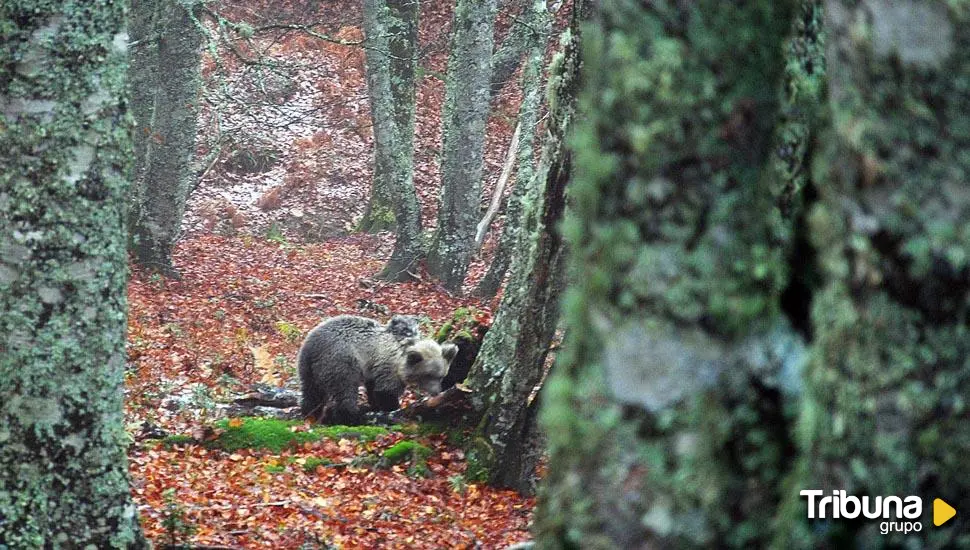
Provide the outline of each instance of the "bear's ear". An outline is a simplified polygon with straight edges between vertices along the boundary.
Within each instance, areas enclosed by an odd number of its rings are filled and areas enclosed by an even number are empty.
[[[408,366],[412,367],[422,362],[424,357],[420,352],[416,351],[409,351],[407,354],[406,361]]]
[[[455,344],[451,343],[445,343],[441,345],[442,354],[445,360],[450,363],[454,358],[457,354],[458,348]]]

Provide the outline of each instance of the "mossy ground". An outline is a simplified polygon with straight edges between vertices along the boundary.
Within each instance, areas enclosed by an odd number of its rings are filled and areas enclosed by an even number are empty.
[[[380,463],[385,466],[389,466],[401,463],[405,461],[410,461],[410,465],[408,469],[408,474],[422,477],[427,476],[429,472],[426,461],[433,451],[430,448],[411,440],[403,440],[391,446],[382,453]]]
[[[399,463],[409,458],[418,457],[423,459],[430,455],[431,449],[414,441],[408,440],[397,442],[382,453],[382,457],[387,463],[392,464]]]
[[[246,448],[251,449],[265,449],[278,452],[289,446],[326,439],[354,439],[364,441],[371,441],[401,427],[395,426],[346,426],[340,425],[316,427],[303,431],[304,422],[266,418],[222,419],[214,424],[220,432],[217,438],[208,444],[213,447],[228,451],[233,451]],[[187,435],[178,434],[165,437],[161,443],[168,446],[190,443],[196,440]]]

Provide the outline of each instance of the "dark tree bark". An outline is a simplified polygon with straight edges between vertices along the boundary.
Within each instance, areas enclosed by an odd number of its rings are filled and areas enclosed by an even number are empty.
[[[360,227],[366,231],[378,231],[395,227],[397,232],[395,248],[383,272],[384,277],[394,280],[403,280],[411,277],[410,273],[423,253],[421,242],[421,213],[413,181],[413,148],[415,118],[416,52],[419,6],[415,0],[366,0],[365,5],[365,21],[368,85],[375,140],[374,169],[371,197]]]
[[[549,473],[536,516],[539,547],[627,548],[632,547],[959,547],[967,544],[963,523],[934,527],[926,521],[920,534],[880,533],[880,521],[836,519],[810,523],[800,489],[845,490],[851,495],[920,495],[926,512],[935,496],[960,506],[967,502],[970,432],[963,403],[970,390],[968,327],[970,202],[964,190],[970,169],[967,83],[970,79],[970,58],[960,54],[970,43],[970,12],[947,2],[822,1],[725,3],[608,2],[585,38],[587,79],[582,105],[587,114],[574,144],[577,172],[567,227],[574,281],[564,302],[569,338],[560,364],[546,387],[542,420],[550,441]]]
[[[522,16],[528,20],[527,32],[523,46],[529,49],[527,62],[522,75],[523,98],[519,113],[520,135],[517,153],[516,181],[507,203],[504,223],[495,254],[487,272],[475,290],[476,295],[490,298],[496,296],[512,260],[512,254],[518,232],[523,198],[535,175],[534,162],[535,129],[540,108],[541,98],[542,64],[551,24],[551,19],[543,2],[537,2],[526,10],[531,14]]]
[[[0,166],[0,325],[0,546],[14,548],[147,548],[130,494],[124,443],[122,396],[126,323],[126,204],[131,153],[131,129],[127,123],[124,98],[128,36],[125,32],[125,4],[6,2],[0,8],[0,60]]]
[[[130,19],[131,49],[129,75],[131,86],[131,111],[136,123],[134,138],[135,164],[129,222],[135,261],[150,269],[174,277],[178,275],[171,262],[172,247],[177,240],[188,194],[195,186],[194,159],[200,83],[200,69],[202,34],[191,3],[168,0],[133,0]]]
[[[516,252],[510,279],[494,322],[486,336],[468,380],[477,409],[484,411],[476,439],[481,444],[474,448],[469,459],[488,472],[488,480],[493,485],[513,488],[529,495],[534,491],[534,478],[541,450],[537,427],[538,400],[530,398],[542,378],[550,344],[559,318],[559,299],[562,286],[563,242],[557,228],[565,208],[565,191],[570,175],[570,156],[565,142],[574,113],[578,86],[579,61],[578,42],[583,2],[577,2],[570,41],[556,57],[550,70],[551,77],[549,130],[536,176],[522,184],[521,225],[517,233]],[[538,52],[530,61],[530,72],[538,72],[543,57]],[[536,20],[546,19],[547,15],[543,8]]]
[[[443,132],[441,174],[442,184],[437,227],[427,261],[429,273],[441,280],[445,288],[454,291],[460,290],[475,246],[475,234],[480,212],[485,132],[489,109],[489,82],[493,41],[493,26],[496,13],[496,0],[458,0],[454,14],[445,99],[442,116]]]

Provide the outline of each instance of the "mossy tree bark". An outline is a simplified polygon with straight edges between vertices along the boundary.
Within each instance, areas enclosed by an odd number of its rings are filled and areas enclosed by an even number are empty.
[[[970,119],[970,5],[964,2],[868,1],[825,0],[830,124],[821,137],[812,175],[818,186],[818,199],[807,212],[806,232],[815,251],[821,281],[810,312],[815,344],[805,379],[806,394],[800,417],[800,486],[860,495],[920,495],[927,511],[936,496],[961,510],[970,509],[970,463],[966,397],[970,394],[970,266]],[[837,522],[821,535],[857,546],[877,540],[881,546],[970,547],[966,518],[936,529],[927,522],[919,535],[880,535],[878,522]],[[810,532],[805,530],[789,534],[797,542]],[[791,514],[804,513],[804,503]]]
[[[480,211],[485,133],[489,109],[489,83],[493,45],[493,27],[496,14],[496,0],[457,0],[454,14],[446,86],[446,93],[442,116],[443,134],[441,169],[442,181],[437,226],[427,261],[428,272],[441,280],[445,288],[454,291],[460,290],[472,255],[475,249],[475,234],[480,215]]]
[[[0,545],[12,548],[146,548],[130,493],[124,444],[122,397],[126,323],[126,212],[132,136],[124,101],[128,35],[124,32],[126,3],[4,2],[0,8],[0,112],[0,212],[0,381]]]
[[[150,269],[172,277],[179,277],[171,261],[171,251],[178,237],[188,194],[195,186],[194,160],[200,84],[200,69],[202,34],[192,10],[194,3],[169,0],[132,0],[130,21],[131,49],[129,74],[131,93],[131,111],[135,119],[134,147],[135,157],[134,181],[129,222],[135,261]]]
[[[361,230],[378,231],[395,228],[397,232],[395,248],[382,274],[389,279],[402,280],[409,278],[414,265],[423,253],[421,238],[421,213],[413,181],[413,154],[414,140],[417,37],[419,6],[415,0],[367,0],[364,5],[364,20],[367,39],[367,73],[371,112],[374,126],[374,169],[370,201],[361,223]]]
[[[589,112],[575,143],[577,173],[566,230],[575,278],[564,304],[570,338],[560,366],[547,385],[542,419],[550,439],[550,472],[535,519],[540,547],[713,546],[798,548],[856,546],[959,547],[970,543],[960,524],[935,528],[926,523],[921,533],[879,535],[879,521],[831,521],[809,524],[801,489],[844,489],[851,495],[921,495],[926,510],[933,497],[967,504],[970,430],[961,420],[970,386],[967,311],[970,295],[968,195],[970,128],[966,121],[970,60],[958,53],[970,45],[969,9],[958,3],[826,0],[795,3],[652,2],[606,2],[586,38],[588,80],[582,103]]]
[[[574,116],[579,80],[579,26],[587,3],[578,0],[574,5],[573,24],[563,51],[557,54],[550,68],[548,133],[535,177],[516,183],[522,186],[520,227],[516,233],[515,253],[510,279],[495,319],[486,336],[467,383],[474,390],[475,408],[484,412],[468,459],[487,474],[489,483],[531,494],[534,490],[534,479],[541,448],[537,427],[538,400],[531,395],[543,376],[549,346],[559,319],[559,301],[563,284],[563,243],[558,227],[565,209],[565,190],[570,177],[571,157],[565,140]],[[543,48],[537,44],[527,71],[536,80],[540,78]],[[550,21],[543,5],[537,3],[536,21],[547,29]],[[525,100],[537,103],[538,90],[533,89],[534,98]],[[532,156],[530,148],[520,155]],[[530,108],[535,113],[537,104]]]
[[[511,262],[519,226],[523,199],[535,175],[534,145],[535,131],[541,100],[542,65],[552,20],[544,2],[536,2],[528,8],[529,15],[523,14],[528,23],[524,45],[529,51],[522,77],[523,100],[519,111],[520,137],[516,154],[516,178],[514,188],[508,199],[502,231],[494,256],[487,272],[474,291],[477,295],[490,298],[496,295]]]
[[[576,170],[564,232],[571,249],[571,286],[563,302],[568,344],[545,388],[542,418],[550,450],[549,474],[541,493],[536,522],[539,548],[607,548],[715,546],[760,547],[771,542],[774,514],[789,494],[783,490],[793,446],[789,432],[795,413],[786,397],[798,387],[794,367],[805,360],[805,341],[781,304],[790,280],[789,260],[794,240],[793,221],[801,197],[808,128],[802,118],[814,105],[822,72],[817,5],[805,4],[798,13],[794,39],[783,48],[792,26],[792,4],[767,0],[741,3],[702,0],[695,3],[606,1],[584,35],[584,86],[580,109],[584,112],[573,145]],[[776,93],[781,88],[791,91],[799,105]]]

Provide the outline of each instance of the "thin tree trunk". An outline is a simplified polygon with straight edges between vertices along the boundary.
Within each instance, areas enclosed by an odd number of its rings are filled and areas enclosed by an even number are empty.
[[[130,229],[135,260],[146,267],[172,277],[178,277],[171,260],[171,250],[178,236],[188,194],[195,185],[193,165],[197,125],[202,34],[192,13],[193,5],[171,0],[132,0],[130,27],[132,48],[129,75],[131,83],[131,110],[136,124],[134,137],[135,165],[130,221]]]
[[[366,0],[364,6],[364,23],[367,40],[367,74],[375,141],[374,148],[374,173],[371,198],[361,226],[364,230],[377,230],[390,227],[390,221],[396,228],[396,243],[391,257],[381,273],[382,277],[392,280],[405,280],[411,278],[417,262],[423,254],[421,239],[421,214],[413,180],[413,149],[415,117],[416,49],[419,9],[416,0]]]
[[[446,87],[445,102],[442,115],[443,133],[442,156],[442,185],[437,227],[427,262],[429,272],[441,280],[445,288],[454,291],[460,290],[474,249],[475,229],[479,220],[483,171],[483,156],[486,126],[489,110],[489,82],[493,41],[493,28],[496,12],[496,0],[457,0],[454,17]]]
[[[536,176],[522,183],[521,209],[522,213],[510,283],[504,295],[495,320],[486,336],[467,383],[481,399],[476,408],[485,411],[476,441],[488,442],[473,450],[470,458],[488,471],[489,482],[494,485],[514,488],[524,493],[533,493],[535,472],[541,450],[537,427],[538,401],[529,399],[542,378],[549,347],[559,316],[559,299],[562,286],[563,243],[557,228],[565,208],[565,189],[570,176],[570,157],[565,141],[574,112],[579,79],[578,35],[580,18],[574,20],[572,39],[551,69],[553,79],[557,81],[549,124],[550,130]],[[538,80],[542,60],[541,49],[538,45],[529,63],[531,76]],[[541,28],[548,29],[550,21],[543,4],[537,2],[535,20]]]
[[[0,24],[4,29],[0,58],[6,61],[0,72],[0,166],[0,315],[0,522],[0,546],[12,548],[147,548],[130,494],[124,443],[122,396],[126,323],[126,204],[131,153],[131,134],[125,111],[125,69],[128,44],[124,4],[21,2],[0,6]]]
[[[490,226],[502,205],[502,200],[504,192],[513,171],[517,157],[519,143],[521,130],[521,123],[516,125],[511,138],[507,155],[500,175],[494,189],[491,201],[487,210],[477,227],[475,241],[476,250],[480,250],[487,234]]]
[[[519,114],[519,127],[521,131],[517,153],[516,182],[507,204],[506,213],[501,235],[492,261],[487,272],[475,290],[476,295],[490,298],[495,296],[502,283],[512,259],[513,249],[516,243],[520,222],[519,218],[522,207],[522,200],[535,174],[534,165],[534,153],[535,129],[540,109],[541,97],[542,64],[551,24],[550,19],[544,3],[537,2],[528,10],[536,12],[528,16],[530,27],[527,45],[530,49],[526,66],[523,71],[522,83],[523,99]]]

